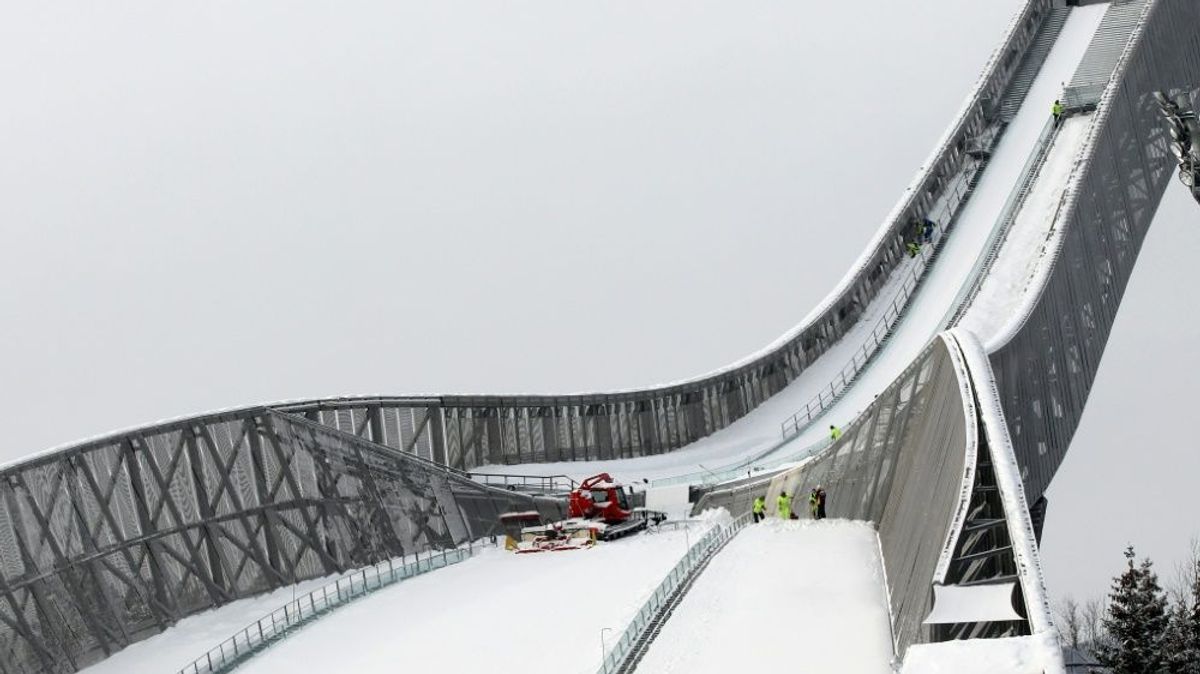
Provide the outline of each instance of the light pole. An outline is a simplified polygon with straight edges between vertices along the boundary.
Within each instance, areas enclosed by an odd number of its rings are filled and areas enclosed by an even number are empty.
[[[600,636],[602,647],[602,668],[606,669],[605,662],[606,657],[607,653],[607,649],[605,641],[605,631],[614,631],[616,628],[607,627],[603,627],[600,631]]]

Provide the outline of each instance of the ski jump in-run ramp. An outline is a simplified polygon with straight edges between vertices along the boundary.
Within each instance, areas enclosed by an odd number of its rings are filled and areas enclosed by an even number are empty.
[[[756,497],[828,489],[831,524],[755,526],[708,555],[659,619],[640,666],[669,668],[687,660],[672,635],[716,605],[740,612],[762,587],[722,596],[710,580],[773,547],[795,598],[758,608],[816,657],[822,652],[798,617],[807,596],[805,547],[830,530],[844,530],[848,552],[868,521],[878,537],[877,571],[837,579],[847,598],[885,595],[861,633],[824,636],[822,642],[863,644],[864,654],[887,652],[877,610],[885,610],[892,655],[906,669],[1006,649],[1008,661],[1043,672],[1059,668],[1036,554],[1045,491],[1071,443],[1140,245],[1176,166],[1160,97],[1195,99],[1200,80],[1200,4],[1186,0],[1118,0],[1072,8],[1051,0],[1028,0],[1021,7],[960,112],[855,265],[828,297],[776,342],[736,363],[696,378],[646,389],[566,395],[384,396],[288,401],[176,419],[46,451],[0,470],[0,672],[78,671],[197,615],[300,583],[495,536],[500,512],[534,510],[549,520],[564,515],[557,483],[604,470],[628,482],[645,479],[651,501],[670,491],[696,514],[723,509],[737,518]],[[677,541],[645,537],[532,564],[575,565],[616,556],[638,572],[609,599],[597,598],[584,577],[569,596],[527,598],[561,614],[563,630],[575,613],[592,611],[605,622],[590,650],[579,641],[575,660],[597,669],[625,647],[599,635],[628,634],[643,592]],[[410,592],[481,569],[518,566],[488,553],[380,592]],[[498,596],[492,630],[517,640],[521,624],[507,617],[516,598]],[[422,616],[395,608],[395,640],[412,640]],[[295,649],[310,626],[270,647]],[[1067,105],[1062,121],[1049,120],[1049,100]],[[548,628],[539,643],[577,642]],[[353,604],[320,620],[355,616]],[[928,235],[913,227],[927,219],[936,223]]]

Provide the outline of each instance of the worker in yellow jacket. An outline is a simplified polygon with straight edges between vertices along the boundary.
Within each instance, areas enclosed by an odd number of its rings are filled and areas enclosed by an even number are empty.
[[[780,493],[780,494],[777,500],[777,512],[780,518],[786,520],[791,519],[791,497],[784,491]]]
[[[761,496],[757,496],[753,502],[752,513],[753,521],[757,523],[765,518],[765,499]]]

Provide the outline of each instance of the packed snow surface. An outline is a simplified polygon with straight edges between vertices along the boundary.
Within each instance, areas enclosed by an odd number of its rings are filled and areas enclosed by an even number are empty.
[[[785,671],[890,674],[893,654],[886,588],[875,530],[867,523],[841,520],[786,521],[770,518],[761,523],[747,526],[709,564],[667,622],[637,668],[641,672],[693,674],[739,672],[780,672]]]
[[[313,623],[266,650],[238,669],[245,674],[293,674],[299,671],[373,673],[392,673],[397,671],[594,673],[601,660],[601,629],[613,628],[605,634],[614,640],[669,571],[708,527],[729,517],[722,511],[683,530],[646,533],[580,550],[519,555],[494,548],[486,549],[470,560],[398,584],[357,601]]]
[[[1080,159],[1094,115],[1079,115],[1064,120],[996,258],[977,295],[959,324],[975,333],[985,344],[1010,321],[1018,317],[1018,310],[1026,293],[1037,290],[1032,282],[1037,276],[1037,272],[1051,261],[1052,241],[1061,230],[1059,219],[1061,207],[1073,172]]]
[[[219,608],[187,618],[160,634],[133,644],[102,661],[85,669],[86,674],[173,674],[209,650],[267,614],[292,600],[293,596],[301,596],[335,580],[339,576],[330,576],[301,583],[252,598],[236,601]]]
[[[714,471],[740,460],[760,455],[765,463],[796,455],[826,438],[829,424],[843,425],[854,418],[907,367],[936,334],[943,330],[959,299],[959,290],[971,281],[977,263],[1050,115],[1050,104],[1061,95],[1063,81],[1070,80],[1108,7],[1104,4],[1074,8],[1019,111],[1003,135],[975,191],[960,214],[926,278],[887,343],[838,402],[798,436],[781,445],[781,423],[828,386],[861,347],[909,273],[909,260],[897,270],[854,328],[783,391],[730,426],[683,449],[656,456],[614,461],[569,462],[480,467],[479,471],[518,474],[566,474],[579,479],[604,470],[627,482]]]
[[[905,656],[901,674],[1043,674],[1047,672],[1060,671],[1061,662],[1056,655],[1058,643],[1051,633],[1043,633],[1029,636],[991,639],[959,640],[910,646]]]

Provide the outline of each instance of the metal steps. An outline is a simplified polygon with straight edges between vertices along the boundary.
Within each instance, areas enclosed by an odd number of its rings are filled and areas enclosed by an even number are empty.
[[[1128,44],[1130,36],[1140,21],[1147,5],[1147,0],[1114,0],[1110,4],[1073,77],[1066,87],[1063,100],[1069,108],[1087,109],[1096,105],[1108,84],[1120,58]]]
[[[1009,122],[1016,116],[1041,68],[1059,36],[1070,13],[1070,8],[1051,8],[1038,34],[1027,50],[1017,72],[1001,100],[1000,109],[1000,120],[1005,123]],[[1050,101],[1045,104],[1049,110]]]

